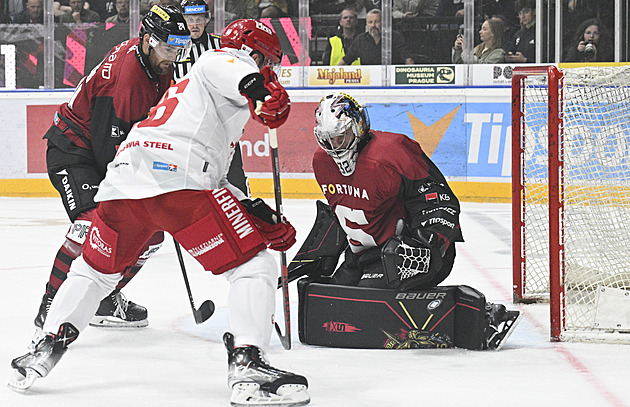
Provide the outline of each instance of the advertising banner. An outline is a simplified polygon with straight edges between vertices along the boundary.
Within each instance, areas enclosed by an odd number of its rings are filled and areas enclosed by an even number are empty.
[[[417,141],[447,177],[466,178],[504,178],[509,182],[511,144],[510,107],[509,103],[415,103],[411,104],[393,103],[366,103],[373,129],[404,134]],[[278,131],[280,166],[281,172],[290,177],[302,177],[307,174],[312,174],[311,159],[318,146],[313,135],[314,113],[317,103],[293,103],[290,118]],[[41,138],[52,122],[46,118],[52,118],[57,105],[28,105],[27,110],[27,174],[46,173],[45,158],[46,142]],[[270,151],[267,128],[250,119],[246,126],[241,146],[246,173],[271,173]]]

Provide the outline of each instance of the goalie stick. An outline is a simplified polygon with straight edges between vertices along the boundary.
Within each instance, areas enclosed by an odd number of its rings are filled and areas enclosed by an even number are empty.
[[[276,331],[283,347],[288,350],[291,349],[290,313],[288,281],[288,275],[286,251],[280,252],[281,262],[281,283],[283,296],[285,331],[284,336],[277,322],[274,322]],[[273,179],[274,183],[274,194],[278,219],[282,222],[283,214],[280,179],[280,171],[277,147],[278,148],[277,132],[275,128],[269,128],[269,142],[271,150]]]
[[[198,310],[196,309],[193,298],[181,250],[179,243],[173,238],[174,243],[185,284],[187,291],[194,318],[196,324],[200,324],[204,322],[208,319],[213,315],[215,309],[215,305],[211,300],[207,300],[202,303]]]

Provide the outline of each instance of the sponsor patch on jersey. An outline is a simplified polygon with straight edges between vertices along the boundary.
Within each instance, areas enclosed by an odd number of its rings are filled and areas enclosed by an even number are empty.
[[[85,241],[89,231],[91,225],[91,221],[85,220],[75,220],[71,226],[67,234],[66,233],[66,238],[80,245],[82,245]]]
[[[438,194],[434,192],[435,193],[430,193],[425,195],[426,202],[437,203],[438,201]]]
[[[105,257],[110,258],[112,254],[113,250],[112,246],[108,243],[104,241],[105,240],[101,237],[100,230],[96,227],[92,227],[89,236],[89,243],[92,248],[97,251]]]
[[[154,161],[153,164],[153,169],[156,170],[168,171],[173,172],[177,172],[177,168],[178,168],[176,164],[164,163],[165,162]]]

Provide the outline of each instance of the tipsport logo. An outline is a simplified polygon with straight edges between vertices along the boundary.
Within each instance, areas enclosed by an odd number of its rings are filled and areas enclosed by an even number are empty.
[[[164,171],[177,172],[178,166],[175,164],[166,163],[162,162],[154,161],[153,164],[153,170],[159,170]]]

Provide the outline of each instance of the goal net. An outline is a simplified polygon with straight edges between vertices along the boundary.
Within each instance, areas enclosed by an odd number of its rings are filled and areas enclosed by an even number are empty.
[[[585,67],[560,70],[552,66],[515,68],[512,85],[513,179],[513,249],[514,301],[519,302],[550,301],[551,340],[596,340],[630,342],[630,67]]]

